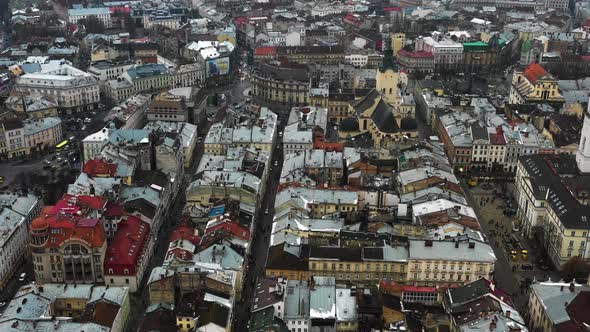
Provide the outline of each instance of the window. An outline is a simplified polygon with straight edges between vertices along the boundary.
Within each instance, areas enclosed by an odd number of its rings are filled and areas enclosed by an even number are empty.
[[[129,284],[129,280],[127,277],[125,280],[126,285],[127,284]]]

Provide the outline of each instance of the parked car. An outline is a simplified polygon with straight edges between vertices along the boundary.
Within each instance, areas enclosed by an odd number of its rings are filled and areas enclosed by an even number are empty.
[[[84,123],[91,123],[92,121],[92,119],[90,118],[85,118],[84,121]]]
[[[21,282],[25,281],[26,277],[26,273],[24,272],[22,273],[21,273],[19,277],[19,281]]]

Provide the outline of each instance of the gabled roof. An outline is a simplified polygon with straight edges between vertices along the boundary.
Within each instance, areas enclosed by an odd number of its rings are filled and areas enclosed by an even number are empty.
[[[540,64],[536,63],[531,63],[524,71],[524,76],[533,84],[535,84],[537,80],[543,78],[547,75],[549,75],[551,79],[553,78]]]
[[[142,259],[143,249],[149,240],[150,232],[150,226],[137,217],[133,216],[129,216],[126,220],[119,223],[116,235],[107,249],[105,260],[105,275],[117,275],[124,274],[125,268],[130,275],[134,275],[139,259]],[[112,268],[113,272],[109,272]]]
[[[117,164],[112,164],[100,159],[93,159],[86,162],[83,167],[83,172],[90,176],[105,175],[111,177],[115,177],[117,169]]]

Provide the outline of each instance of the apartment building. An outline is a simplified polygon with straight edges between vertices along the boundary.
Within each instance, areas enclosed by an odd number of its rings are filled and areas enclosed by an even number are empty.
[[[0,242],[0,262],[3,262],[0,266],[0,287],[5,287],[23,261],[27,251],[27,224],[25,217],[7,207],[3,207],[0,212],[0,231],[1,235]]]
[[[584,322],[587,321],[586,315],[588,307],[588,301],[590,298],[590,285],[585,285],[574,283],[555,282],[548,281],[544,282],[537,282],[532,285],[527,310],[529,328],[533,331],[549,332],[552,331],[583,331],[584,327]]]
[[[551,262],[559,268],[576,256],[585,261],[590,261],[590,210],[587,206],[587,200],[585,194],[589,188],[589,176],[580,174],[573,156],[569,155],[542,155],[536,154],[523,156],[519,160],[515,181],[518,206],[517,215],[520,221],[523,232],[527,237],[539,239]]]
[[[232,147],[252,147],[271,154],[277,137],[277,115],[265,107],[251,109],[251,118],[245,122],[234,126],[232,123],[216,123],[211,126],[204,141],[204,153],[217,156],[226,154],[227,150]]]
[[[46,117],[44,118],[33,118],[22,121],[15,119],[8,119],[1,122],[0,133],[0,154],[3,158],[11,160],[12,159],[20,158],[44,151],[52,148],[63,139],[60,117]]]
[[[100,97],[99,84],[97,79],[93,75],[76,68],[64,61],[49,61],[51,62],[41,64],[41,70],[37,72],[24,74],[18,78],[15,87],[15,91],[50,95],[56,97],[59,109],[69,114],[81,112],[98,108]]]
[[[86,331],[124,331],[127,327],[130,305],[129,291],[127,287],[115,287],[79,284],[51,283],[34,283],[21,286],[13,298],[7,303],[0,321],[0,330],[7,331],[16,329],[33,330],[63,330]]]
[[[263,102],[269,103],[286,108],[308,104],[309,100],[310,78],[309,71],[306,65],[294,63],[283,63],[271,61],[259,63],[250,75],[252,86],[252,93],[253,99]]]
[[[443,283],[454,283],[463,284],[482,278],[491,278],[495,266],[496,258],[492,249],[487,243],[467,238],[453,241],[445,240],[409,240],[407,267],[407,283],[419,286],[436,286]]]
[[[190,64],[178,66],[167,66],[161,63],[149,63],[145,64],[139,64],[129,68],[122,74],[115,79],[109,80],[104,84],[104,95],[116,101],[121,101],[131,97],[136,94],[140,93],[149,94],[156,94],[172,88],[189,87],[197,84],[203,80],[204,72],[201,66],[194,64]]]
[[[128,287],[130,292],[135,292],[141,287],[141,283],[152,254],[154,242],[153,237],[150,231],[150,225],[139,218],[134,216],[128,216],[123,220],[117,223],[117,230],[114,237],[108,246],[105,257],[104,265],[105,285],[112,286]]]
[[[359,196],[358,192],[342,190],[318,189],[310,188],[289,187],[277,193],[274,209],[276,214],[280,214],[283,211],[293,209],[301,211],[306,211],[312,218],[320,218],[324,216],[357,211]]]
[[[72,24],[78,24],[82,20],[87,20],[92,17],[96,19],[101,22],[104,28],[108,29],[112,27],[111,14],[111,10],[107,7],[96,7],[94,8],[80,8],[68,9],[68,22]]]
[[[94,61],[88,68],[88,73],[92,75],[98,79],[100,87],[100,92],[104,94],[105,92],[105,86],[106,82],[110,80],[114,80],[118,77],[123,74],[137,62],[131,61],[115,62],[108,60],[100,60],[98,61]]]
[[[524,122],[510,123],[505,119],[497,115],[495,107],[491,105],[487,99],[481,98],[473,98],[470,105],[474,108],[461,111],[441,111],[434,120],[434,126],[439,135],[441,141],[444,145],[445,151],[455,170],[461,171],[473,168],[485,171],[495,171],[514,172],[517,166],[518,156],[534,153],[555,153],[555,145],[552,140],[545,137],[533,124]]]
[[[233,199],[245,204],[256,206],[259,202],[260,196],[266,186],[269,164],[269,154],[262,151],[257,151],[252,148],[229,148],[225,156],[204,155],[196,171],[196,180],[189,184],[186,190],[187,202],[202,206],[209,206],[213,201],[223,199]]]
[[[36,282],[43,283],[60,282],[85,284],[104,283],[103,265],[107,244],[105,231],[100,219],[101,213],[106,204],[106,200],[96,196],[72,196],[66,195],[54,206],[45,207],[38,218],[31,223],[29,234],[29,245],[31,249]]]
[[[306,106],[304,107],[295,107],[291,109],[283,135],[283,151],[285,155],[311,149],[314,147],[314,138],[317,133],[326,133],[328,128],[328,118],[327,120],[328,111],[326,108]]]
[[[453,69],[459,68],[463,62],[463,44],[456,42],[449,38],[445,38],[441,36],[436,36],[434,37],[418,37],[415,43],[415,51],[420,52],[432,53],[434,60],[434,67],[436,70]]]
[[[340,282],[365,283],[371,283],[376,284],[382,280],[394,281],[400,283],[405,283],[407,275],[407,267],[408,251],[406,247],[389,245],[360,247],[332,247],[316,245],[291,245],[286,242],[269,247],[269,254],[265,269],[265,276],[270,277],[281,277],[290,280],[305,280],[310,276],[330,277]]]
[[[188,109],[183,97],[173,95],[167,92],[163,92],[154,98],[146,112],[148,121],[184,122],[188,122]]]

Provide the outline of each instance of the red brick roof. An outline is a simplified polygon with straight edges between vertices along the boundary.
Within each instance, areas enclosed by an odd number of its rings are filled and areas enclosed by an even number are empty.
[[[98,159],[92,159],[85,163],[83,167],[83,172],[90,176],[105,176],[114,177],[116,173],[117,169],[117,165],[108,163],[106,161]]]
[[[247,241],[250,237],[250,230],[246,227],[242,225],[237,222],[228,219],[220,223],[206,229],[204,234],[210,234],[222,229],[230,233],[234,236],[240,238]]]
[[[195,234],[195,229],[189,223],[183,222],[176,227],[173,231],[170,237],[169,241],[172,242],[179,239],[184,239],[188,240],[196,246],[198,246],[200,242],[200,237]]]
[[[142,256],[144,248],[148,241],[150,233],[150,226],[137,217],[133,216],[129,216],[126,220],[122,221],[118,224],[118,228],[114,238],[107,249],[104,265],[104,270],[106,275],[124,275],[127,268],[129,275],[135,275],[139,260]]]
[[[494,145],[506,145],[505,137],[504,137],[503,133],[499,133],[495,134],[490,134],[490,143]]]
[[[65,194],[62,198],[53,208],[50,213],[55,214],[61,213],[71,215],[76,214],[78,215],[83,212],[89,210],[103,210],[106,206],[107,200],[103,198],[98,196],[80,195],[81,196],[76,195],[76,196]]]
[[[113,202],[109,201],[106,206],[105,218],[106,217],[119,217],[124,215],[125,213],[123,206]]]
[[[538,79],[546,75],[548,73],[547,72],[540,64],[536,63],[532,63],[526,68],[524,72],[524,76],[533,84],[535,84]]]
[[[419,52],[411,52],[407,50],[403,49],[398,52],[398,55],[401,55],[413,58],[433,58],[433,54],[430,52],[421,51]]]
[[[101,221],[97,219],[90,219],[82,218],[77,215],[51,214],[55,207],[49,207],[44,209],[42,214],[32,222],[36,225],[46,224],[50,230],[48,240],[45,244],[45,248],[58,248],[62,246],[65,241],[77,239],[92,247],[102,247],[107,239],[104,231],[104,227]]]
[[[255,56],[261,56],[272,55],[276,55],[277,51],[277,48],[275,47],[259,47],[255,49]]]

